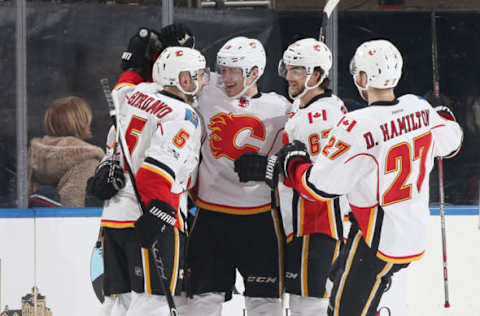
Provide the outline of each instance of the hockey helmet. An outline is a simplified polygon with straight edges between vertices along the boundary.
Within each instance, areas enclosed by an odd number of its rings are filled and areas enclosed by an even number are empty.
[[[397,48],[390,42],[386,40],[375,40],[373,41],[367,41],[358,47],[350,63],[350,73],[354,78],[354,82],[360,90],[365,90],[369,87],[381,89],[394,88],[398,83],[402,74],[403,59],[401,54]],[[359,87],[356,81],[356,76],[363,71],[367,76],[367,85],[365,88]]]
[[[222,67],[237,68],[241,69],[243,78],[243,90],[233,98],[241,96],[246,91],[263,75],[266,64],[266,54],[263,46],[261,42],[255,39],[251,39],[246,37],[240,36],[231,39],[224,44],[217,54],[216,65],[216,70],[219,75],[217,85],[223,88],[223,82],[221,76]],[[250,75],[251,72],[256,66],[258,70],[258,76],[247,87],[247,79]]]
[[[315,38],[305,38],[297,41],[293,43],[284,51],[283,58],[279,61],[278,72],[280,76],[286,78],[287,72],[286,67],[287,65],[303,67],[307,76],[304,91],[299,95],[294,98],[298,98],[302,96],[309,90],[318,87],[324,80],[327,76],[332,66],[332,54],[329,48],[324,43],[314,39]],[[320,67],[323,72],[322,76],[318,82],[313,86],[308,86],[308,82],[313,74],[316,67]],[[295,97],[290,95],[291,99]]]
[[[182,92],[187,95],[195,95],[198,93],[200,86],[198,81],[203,80],[208,82],[209,78],[209,71],[206,67],[206,61],[204,56],[198,51],[192,48],[184,47],[167,47],[161,54],[154,64],[152,73],[153,81],[163,86],[175,86]],[[192,91],[185,91],[182,87],[179,81],[179,77],[182,72],[188,72],[193,80],[196,88]]]

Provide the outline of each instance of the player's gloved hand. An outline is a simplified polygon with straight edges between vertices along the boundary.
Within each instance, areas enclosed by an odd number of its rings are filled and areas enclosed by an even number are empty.
[[[440,116],[448,120],[455,121],[456,121],[456,119],[452,111],[448,107],[444,106],[438,106],[433,109],[440,115]]]
[[[280,167],[277,162],[278,158],[275,154],[269,157],[255,153],[245,153],[235,160],[234,167],[234,171],[238,173],[240,182],[255,181],[265,181],[270,188],[275,188],[278,182]]]
[[[121,59],[122,63],[122,70],[132,70],[138,73],[146,80],[147,80],[152,68],[153,64],[156,59],[165,48],[171,46],[178,46],[193,47],[194,45],[195,39],[192,32],[184,25],[180,23],[175,24],[171,24],[164,27],[158,32],[152,29],[145,27],[141,27],[130,39],[128,45],[127,50],[123,52]]]
[[[159,235],[172,232],[177,219],[176,218],[177,211],[168,203],[160,200],[152,200],[149,204],[146,212],[142,214],[135,224],[135,231],[140,245],[144,248],[150,248]]]
[[[158,32],[142,26],[130,39],[128,45],[127,50],[122,53],[121,60],[121,66],[122,70],[131,70],[136,72],[142,76],[146,81],[153,65],[153,57],[156,51],[160,51],[163,50],[163,45],[159,39]]]
[[[159,38],[162,43],[164,48],[172,46],[180,46],[194,48],[195,42],[195,38],[193,34],[189,28],[185,25],[181,23],[174,23],[176,24],[171,24],[164,27],[160,30],[159,34]]]
[[[235,160],[234,165],[234,171],[238,174],[240,182],[255,181],[263,181],[265,176],[265,172],[267,163],[267,156],[256,153],[245,153]]]
[[[119,190],[125,186],[125,178],[123,170],[120,165],[118,160],[111,159],[107,159],[98,165],[94,176],[88,179],[87,186],[87,192],[93,195],[101,200],[106,200],[112,198]]]
[[[294,173],[297,166],[304,163],[310,163],[311,161],[310,157],[305,144],[297,140],[294,141],[294,142],[284,145],[276,155],[278,156],[278,162],[281,168],[284,177],[290,180],[290,176]]]

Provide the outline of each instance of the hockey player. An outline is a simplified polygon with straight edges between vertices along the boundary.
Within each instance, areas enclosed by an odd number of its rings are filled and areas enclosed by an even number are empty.
[[[352,225],[347,243],[334,265],[334,283],[330,299],[328,316],[375,315],[378,303],[391,276],[411,262],[421,259],[424,253],[427,240],[427,226],[429,214],[429,176],[435,157],[451,157],[457,153],[461,145],[463,133],[450,110],[445,107],[432,108],[430,104],[422,98],[411,94],[396,98],[394,90],[401,76],[402,66],[402,56],[393,44],[385,40],[364,42],[357,50],[351,62],[351,73],[362,97],[367,100],[369,107],[349,113],[342,117],[329,135],[328,141],[321,149],[321,154],[312,164],[308,152],[302,143],[296,142],[285,145],[278,154],[278,162],[283,174],[296,190],[306,198],[320,200],[346,194],[353,213],[350,217]]]
[[[249,316],[267,315],[272,316],[282,315],[281,296],[283,285],[281,259],[282,240],[278,214],[271,209],[269,188],[263,183],[240,183],[234,169],[234,162],[242,153],[255,152],[266,154],[276,152],[281,145],[281,134],[290,109],[289,101],[274,93],[260,93],[256,83],[264,72],[266,61],[264,48],[258,40],[244,37],[236,37],[226,42],[217,54],[217,86],[210,84],[199,99],[199,111],[204,121],[207,136],[202,145],[202,160],[199,166],[198,195],[196,202],[199,209],[189,239],[187,253],[193,299],[189,302],[187,315],[220,316],[223,302],[231,296],[237,268],[243,277],[245,286],[245,304]]]
[[[342,216],[348,209],[345,197],[340,197],[318,201],[306,199],[300,195],[286,183],[281,182],[278,186],[281,212],[287,241],[285,261],[286,279],[286,292],[290,294],[289,308],[292,316],[327,315],[328,301],[328,293],[326,285],[331,264],[338,256],[343,238]],[[314,161],[319,156],[321,147],[325,144],[330,131],[346,110],[343,102],[328,89],[328,73],[332,65],[332,54],[325,44],[312,38],[307,38],[295,42],[287,48],[279,65],[279,74],[288,80],[290,97],[295,100],[294,107],[298,109],[286,124],[283,139],[284,144],[297,140],[307,144],[307,150]],[[245,180],[264,180],[266,158],[246,153],[236,160],[235,165],[241,178]]]
[[[101,223],[104,235],[104,263],[105,267],[104,290],[107,300],[114,300],[112,311],[104,311],[109,315],[163,314],[167,308],[164,297],[150,294],[161,294],[151,255],[145,249],[141,251],[140,244],[147,249],[158,232],[163,232],[157,243],[164,259],[165,273],[170,280],[167,284],[173,293],[180,285],[183,272],[181,265],[183,260],[182,256],[178,256],[183,245],[183,219],[178,213],[179,200],[192,170],[198,162],[201,131],[197,114],[190,105],[205,84],[205,59],[199,52],[189,48],[173,47],[165,50],[155,64],[153,76],[154,83],[134,85],[145,80],[139,73],[148,73],[144,67],[151,67],[154,54],[147,56],[145,52],[151,44],[151,30],[143,28],[130,40],[128,51],[130,59],[125,59],[126,53],[122,57],[124,72],[113,92],[120,102],[120,119],[123,134],[132,158],[132,166],[143,205],[148,210],[152,210],[154,215],[146,213],[139,219],[141,211],[130,181],[123,187],[125,167],[120,157],[116,159],[107,158],[97,169],[96,176],[92,179],[90,188],[96,195],[106,199]],[[162,35],[165,43],[186,37],[177,35],[185,29],[174,25],[168,27],[155,36]],[[110,156],[121,156],[116,144],[115,131],[111,129],[107,143]],[[166,225],[154,214],[168,220]],[[138,237],[133,230],[135,225]]]

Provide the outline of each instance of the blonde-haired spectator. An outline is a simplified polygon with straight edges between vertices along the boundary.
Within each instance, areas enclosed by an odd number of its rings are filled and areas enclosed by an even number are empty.
[[[104,151],[99,147],[88,143],[84,140],[91,138],[92,111],[89,104],[82,98],[75,96],[71,96],[54,100],[44,115],[44,128],[46,135],[41,138],[33,138],[30,143],[29,156],[29,195],[43,185],[49,185],[55,187],[59,194],[61,204],[65,207],[85,207],[86,186],[88,178],[94,175],[96,166],[104,156]]]

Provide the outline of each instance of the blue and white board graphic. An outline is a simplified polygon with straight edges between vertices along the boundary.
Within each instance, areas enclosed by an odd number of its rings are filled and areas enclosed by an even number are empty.
[[[102,252],[102,248],[101,241],[97,241],[92,251],[90,263],[90,277],[91,281],[95,294],[101,303],[105,302],[104,301],[103,282],[104,272],[104,268]]]

